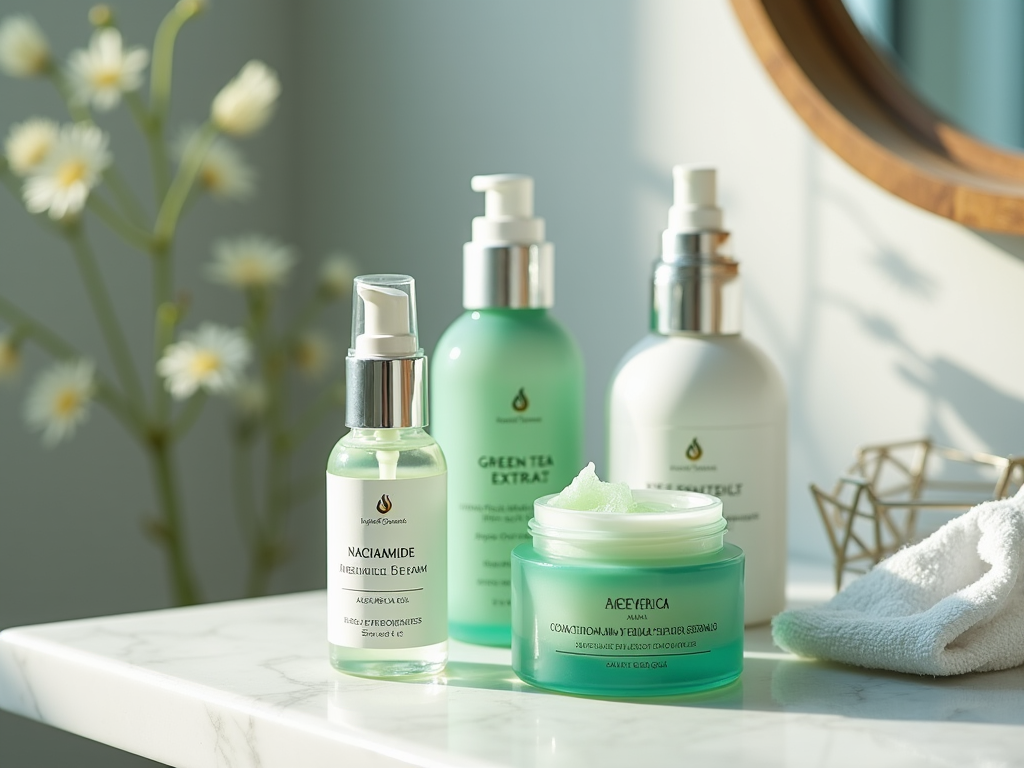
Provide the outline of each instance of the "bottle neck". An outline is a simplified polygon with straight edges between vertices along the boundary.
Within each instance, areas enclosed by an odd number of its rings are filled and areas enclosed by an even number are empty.
[[[551,243],[482,245],[473,241],[464,245],[463,268],[463,306],[468,310],[492,308],[524,309],[529,308],[550,308],[554,302],[554,250]]]
[[[682,232],[666,230],[662,239],[662,255],[655,265],[652,285],[651,330],[660,335],[690,334],[735,335],[741,331],[741,300],[738,262],[726,254],[723,247],[729,236],[728,232],[713,230]]]
[[[428,425],[427,392],[427,358],[421,353],[413,357],[390,359],[371,359],[355,357],[351,353],[346,360],[346,426],[355,429],[399,429],[421,427]]]

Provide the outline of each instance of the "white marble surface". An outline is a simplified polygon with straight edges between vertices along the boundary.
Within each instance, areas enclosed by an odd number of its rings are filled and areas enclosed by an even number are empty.
[[[917,678],[799,660],[772,647],[767,627],[748,631],[745,669],[740,682],[717,692],[661,699],[607,701],[541,692],[516,680],[508,665],[509,651],[454,644],[448,672],[436,681],[414,683],[366,681],[336,673],[325,659],[325,595],[312,593],[12,629],[0,633],[0,708],[172,765],[186,767],[335,768],[342,766],[558,766],[562,768],[613,766],[871,766],[1024,766],[1024,669],[949,679]],[[827,588],[806,581],[792,583],[791,600],[800,603],[828,596]]]

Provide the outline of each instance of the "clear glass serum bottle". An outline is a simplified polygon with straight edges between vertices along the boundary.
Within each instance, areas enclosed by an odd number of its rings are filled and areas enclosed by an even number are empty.
[[[340,671],[363,676],[388,677],[435,674],[444,668],[447,658],[447,601],[446,462],[437,442],[426,432],[426,359],[417,341],[414,280],[402,275],[375,275],[356,278],[352,347],[347,360],[346,425],[352,428],[333,448],[327,463],[328,639],[330,662]]]

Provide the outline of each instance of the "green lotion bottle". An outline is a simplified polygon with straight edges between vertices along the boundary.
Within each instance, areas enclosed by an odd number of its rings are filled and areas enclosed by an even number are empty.
[[[478,644],[508,646],[511,642],[511,549],[531,539],[527,528],[536,498],[561,491],[582,467],[584,390],[582,357],[574,340],[547,311],[553,306],[554,246],[544,241],[544,220],[533,216],[533,179],[527,176],[509,174],[473,177],[472,189],[485,193],[485,216],[473,219],[472,240],[464,247],[464,312],[443,335],[435,351],[431,387],[431,431],[444,450],[448,465],[449,631],[453,638]]]

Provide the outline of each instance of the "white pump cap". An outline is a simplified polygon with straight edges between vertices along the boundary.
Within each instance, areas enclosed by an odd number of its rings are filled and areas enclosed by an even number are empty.
[[[419,348],[415,325],[414,307],[411,303],[412,296],[407,290],[378,283],[364,282],[362,277],[356,279],[357,304],[353,326],[354,344],[354,356],[361,358],[389,358],[415,355]]]
[[[534,182],[530,176],[519,174],[496,174],[471,177],[471,186],[474,191],[485,193],[485,216],[472,219],[472,239],[475,244],[485,245],[498,243],[535,244],[544,242],[545,224],[543,218],[534,218]]]
[[[676,232],[689,232],[701,230],[722,230],[722,211],[717,205],[716,182],[716,171],[713,167],[677,165],[673,167],[674,205],[669,209],[668,230]]]

